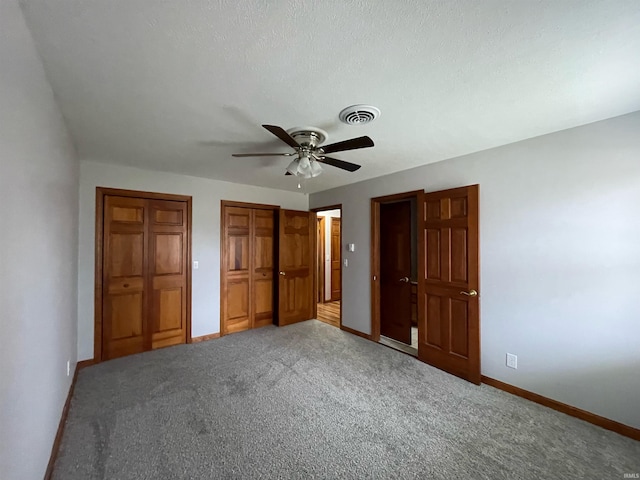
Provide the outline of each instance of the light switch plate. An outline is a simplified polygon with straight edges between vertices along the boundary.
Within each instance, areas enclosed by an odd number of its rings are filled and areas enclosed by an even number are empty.
[[[193,261],[193,268],[194,270],[199,268],[199,262],[197,261]]]
[[[350,252],[354,252],[355,250],[355,244],[351,243],[349,244],[348,245],[348,251]]]

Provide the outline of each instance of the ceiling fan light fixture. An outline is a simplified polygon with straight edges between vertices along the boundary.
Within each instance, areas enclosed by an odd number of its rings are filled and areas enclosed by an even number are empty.
[[[311,177],[315,177],[319,176],[322,172],[323,171],[322,167],[318,161],[314,160],[313,159],[310,163]]]
[[[309,155],[301,155],[299,159],[299,168],[303,171],[307,171],[310,167],[310,159]]]
[[[286,171],[293,175],[297,175],[298,169],[298,159],[295,159],[287,166]]]
[[[301,155],[298,162],[297,174],[302,176],[307,179],[312,177],[311,161],[308,155]]]

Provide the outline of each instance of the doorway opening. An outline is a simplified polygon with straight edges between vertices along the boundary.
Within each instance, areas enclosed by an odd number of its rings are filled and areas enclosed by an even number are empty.
[[[315,299],[317,310],[316,319],[340,329],[342,316],[342,205],[334,205],[311,210],[317,213],[316,236],[316,286]]]
[[[374,317],[372,336],[376,342],[418,357],[418,341],[419,331],[417,307],[418,267],[417,227],[419,191],[406,193],[372,199],[372,230],[374,247],[372,254],[374,277],[380,281],[374,281],[373,305]]]

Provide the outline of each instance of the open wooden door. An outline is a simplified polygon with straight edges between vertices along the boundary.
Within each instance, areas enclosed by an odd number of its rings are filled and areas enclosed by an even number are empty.
[[[279,234],[279,300],[278,325],[283,326],[313,318],[314,306],[314,274],[313,261],[315,254],[315,240],[316,214],[312,212],[287,210],[280,210]]]
[[[418,306],[419,340],[418,355],[420,360],[474,383],[480,384],[480,346],[479,289],[479,224],[478,185],[423,194],[423,214],[419,220],[418,259]]]

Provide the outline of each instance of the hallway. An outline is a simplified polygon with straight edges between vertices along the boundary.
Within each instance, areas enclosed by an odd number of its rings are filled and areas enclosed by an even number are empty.
[[[317,304],[317,319],[323,322],[336,327],[340,328],[340,301],[332,301],[334,302],[320,303]]]

